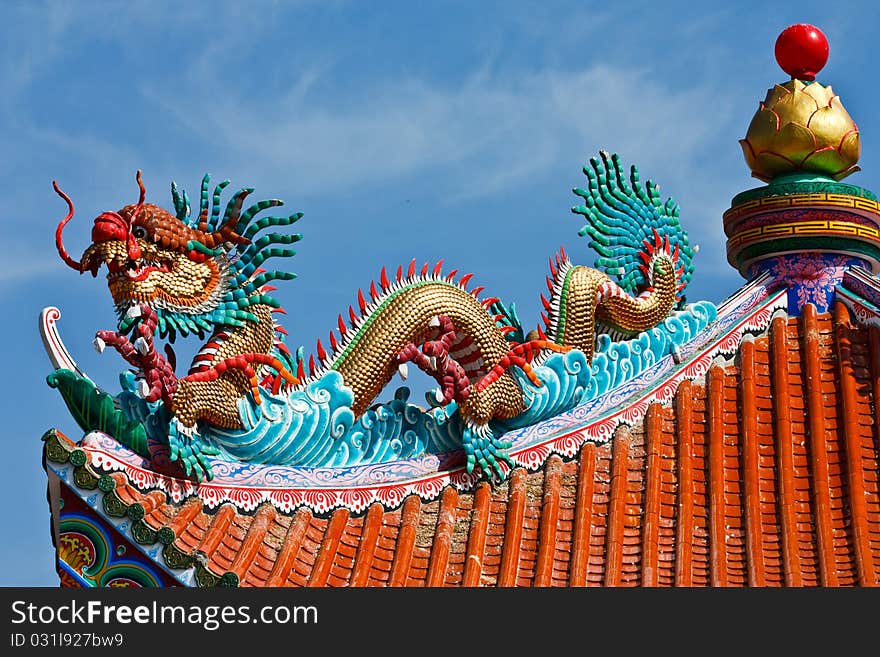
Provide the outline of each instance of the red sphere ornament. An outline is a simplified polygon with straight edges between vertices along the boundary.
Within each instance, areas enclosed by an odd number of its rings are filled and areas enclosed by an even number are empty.
[[[794,79],[812,81],[828,60],[829,48],[827,39],[820,29],[810,24],[794,24],[782,31],[776,41],[775,48],[775,56],[780,67]]]

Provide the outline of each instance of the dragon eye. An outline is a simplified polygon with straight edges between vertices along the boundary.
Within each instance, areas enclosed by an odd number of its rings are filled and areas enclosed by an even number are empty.
[[[141,226],[136,226],[132,228],[132,235],[136,238],[144,238],[147,236],[147,232],[145,228]]]

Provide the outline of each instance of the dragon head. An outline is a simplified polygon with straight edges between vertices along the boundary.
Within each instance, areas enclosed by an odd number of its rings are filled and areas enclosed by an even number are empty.
[[[56,228],[56,245],[59,255],[66,264],[80,273],[88,271],[96,276],[102,264],[106,265],[108,286],[119,316],[120,330],[128,330],[134,321],[126,313],[134,304],[147,303],[159,314],[159,334],[173,340],[176,332],[202,334],[215,328],[217,324],[241,325],[244,321],[256,321],[247,308],[254,303],[266,303],[276,308],[278,304],[260,289],[268,280],[294,278],[288,272],[265,272],[257,267],[269,257],[294,255],[293,251],[265,248],[268,244],[289,243],[299,240],[301,235],[270,234],[253,241],[254,234],[264,227],[289,224],[299,219],[300,213],[287,217],[266,217],[250,225],[255,214],[268,207],[282,205],[280,200],[261,201],[242,212],[243,200],[253,189],[243,189],[230,200],[222,217],[219,204],[220,193],[229,181],[225,181],[215,188],[213,207],[208,205],[208,174],[202,181],[201,209],[198,217],[190,218],[188,197],[172,183],[172,194],[177,214],[145,201],[146,192],[139,170],[136,177],[140,192],[138,202],[114,211],[101,213],[94,220],[91,235],[92,241],[78,262],[69,255],[63,243],[63,229],[74,215],[74,206],[70,198],[53,182],[55,190],[68,204],[68,213]]]

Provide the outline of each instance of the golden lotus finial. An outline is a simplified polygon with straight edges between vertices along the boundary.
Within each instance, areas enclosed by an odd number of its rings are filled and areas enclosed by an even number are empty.
[[[776,59],[792,79],[769,90],[749,126],[745,139],[740,140],[746,162],[755,177],[768,182],[780,176],[799,172],[823,175],[839,180],[859,169],[860,139],[857,126],[831,88],[813,80],[826,61],[828,49],[827,41],[821,31],[810,25],[800,24],[791,26],[781,33],[776,44]]]

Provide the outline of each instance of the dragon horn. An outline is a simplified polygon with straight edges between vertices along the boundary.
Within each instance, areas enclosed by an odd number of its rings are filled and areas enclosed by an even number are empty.
[[[139,168],[136,173],[136,179],[139,189],[139,195],[138,206],[142,206],[145,200],[145,193],[146,195],[145,187],[142,181],[142,172]]]
[[[68,206],[68,212],[66,216],[57,226],[55,236],[56,247],[61,258],[67,265],[81,273],[83,270],[81,262],[74,260],[69,254],[63,244],[62,234],[65,226],[73,216],[74,212],[74,206],[71,200],[59,187],[56,181],[53,181],[53,188],[58,195],[65,200]]]

